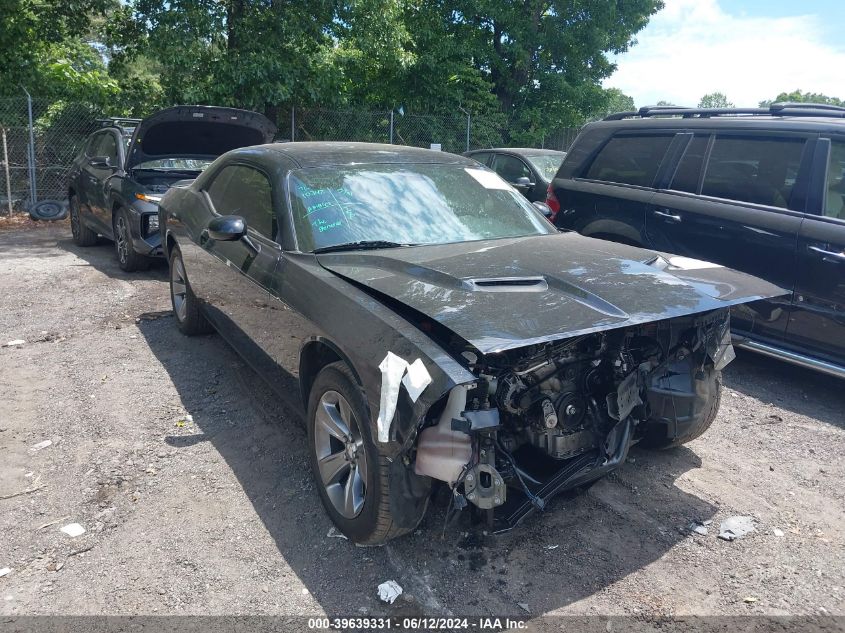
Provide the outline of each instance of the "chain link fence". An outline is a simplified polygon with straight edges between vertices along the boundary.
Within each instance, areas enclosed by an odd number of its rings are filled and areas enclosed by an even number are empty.
[[[5,140],[0,147],[0,214],[9,213],[9,208],[23,212],[37,202],[45,200],[64,200],[66,196],[66,175],[72,161],[81,149],[86,138],[101,125],[98,120],[108,113],[100,112],[88,104],[23,97],[0,99],[0,134]],[[330,110],[313,108],[293,110],[279,120],[279,139],[299,141],[351,141],[389,143],[429,148],[439,146],[443,151],[461,153],[468,150],[508,145],[513,131],[500,122],[462,112],[451,115],[431,115],[407,114],[394,111]],[[578,129],[564,129],[543,137],[540,146],[566,151],[574,139]]]
[[[5,142],[0,149],[0,202],[0,213],[8,213],[10,208],[17,210],[27,210],[35,202],[45,200],[63,200],[66,196],[66,173],[74,157],[80,150],[87,136],[99,127],[98,118],[102,114],[87,104],[21,97],[0,99],[0,135],[5,136]]]

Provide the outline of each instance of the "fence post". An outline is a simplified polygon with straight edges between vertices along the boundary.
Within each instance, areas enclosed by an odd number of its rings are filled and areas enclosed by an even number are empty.
[[[390,122],[389,139],[389,143],[393,145],[394,139],[394,111],[395,110],[391,109],[390,114]]]
[[[30,207],[34,206],[37,200],[36,181],[35,147],[34,140],[34,130],[32,110],[32,100],[28,91],[24,87],[23,89],[27,96],[28,110],[29,142],[28,160],[30,185]]]
[[[291,142],[295,142],[295,107],[293,104],[291,107]]]
[[[466,152],[470,151],[470,142],[471,120],[471,115],[467,111],[467,117],[466,140]]]
[[[12,201],[11,194],[10,173],[8,156],[7,139],[5,126],[2,129],[3,154],[6,185],[8,213],[10,218],[12,215]]]

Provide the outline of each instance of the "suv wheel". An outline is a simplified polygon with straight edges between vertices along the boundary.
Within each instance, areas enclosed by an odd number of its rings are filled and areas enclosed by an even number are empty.
[[[308,444],[313,475],[323,504],[334,524],[353,542],[363,545],[377,545],[412,531],[426,512],[431,480],[415,476],[420,489],[413,494],[407,489],[409,478],[390,471],[405,467],[397,460],[391,462],[381,454],[370,435],[370,420],[363,393],[346,364],[339,361],[323,368],[317,376],[308,398]]]
[[[179,330],[184,334],[189,336],[212,333],[212,327],[200,310],[198,301],[192,291],[188,281],[180,251],[178,247],[174,247],[170,257],[170,291],[173,310]]]
[[[127,272],[132,272],[140,270],[146,270],[150,264],[150,259],[136,252],[132,244],[129,213],[125,208],[119,208],[116,213],[113,220],[114,241],[118,262],[121,269]]]
[[[87,247],[96,244],[97,240],[97,233],[93,231],[85,225],[80,216],[80,211],[78,199],[75,195],[71,195],[69,199],[69,209],[70,221],[73,239],[75,244],[82,247]]]

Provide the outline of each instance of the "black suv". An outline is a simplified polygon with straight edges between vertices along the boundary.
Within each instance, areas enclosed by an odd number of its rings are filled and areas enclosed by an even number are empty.
[[[91,135],[69,169],[68,193],[71,227],[75,243],[80,246],[95,245],[98,234],[114,241],[119,265],[125,272],[147,268],[151,257],[163,256],[159,231],[158,203],[162,195],[177,181],[194,178],[218,156],[232,149],[271,142],[277,127],[261,114],[230,108],[207,106],[175,106],[158,112],[144,119],[103,119],[103,128]]]
[[[550,186],[547,199],[556,225],[594,237],[645,247],[701,261],[686,264],[705,267],[710,262],[754,274],[792,292],[786,296],[735,308],[732,319],[734,333],[740,346],[845,378],[845,108],[821,105],[785,103],[765,108],[729,109],[646,108],[639,111],[615,114],[583,128]]]

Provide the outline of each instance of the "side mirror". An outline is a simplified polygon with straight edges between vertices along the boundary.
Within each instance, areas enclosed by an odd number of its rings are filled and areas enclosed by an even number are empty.
[[[247,226],[245,220],[240,216],[230,215],[228,216],[221,216],[213,218],[208,224],[207,229],[209,237],[217,241],[234,241],[240,239],[246,235]]]
[[[552,214],[553,214],[552,210],[545,202],[536,201],[532,203],[534,207],[538,209],[546,218],[551,218]]]
[[[89,164],[93,167],[105,169],[109,169],[113,168],[109,156],[95,156],[90,158]]]
[[[536,183],[531,182],[530,178],[526,177],[527,176],[523,176],[518,178],[513,184],[517,187],[533,187]]]

